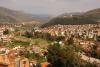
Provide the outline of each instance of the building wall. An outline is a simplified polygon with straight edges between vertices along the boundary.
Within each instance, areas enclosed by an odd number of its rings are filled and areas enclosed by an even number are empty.
[[[0,67],[8,67],[8,65],[6,65],[0,64]]]

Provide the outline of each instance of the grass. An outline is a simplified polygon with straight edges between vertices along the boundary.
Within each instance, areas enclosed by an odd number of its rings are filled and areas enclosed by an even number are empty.
[[[36,39],[32,38],[28,38],[23,36],[16,36],[12,41],[12,42],[7,44],[10,44],[6,46],[10,47],[21,46],[30,46],[30,42],[33,46],[34,45],[38,46],[42,48],[46,48],[49,44],[51,44],[52,41],[47,40],[40,38],[34,38]],[[30,39],[31,39],[31,40],[30,41]]]
[[[32,39],[31,44],[39,46],[43,48],[47,47],[47,46],[52,42],[44,39],[38,38],[35,39]]]
[[[14,38],[25,39],[29,39],[29,38],[22,36],[17,36]]]
[[[7,47],[11,48],[17,46],[22,46],[26,47],[29,46],[30,43],[28,42],[24,42],[15,40],[11,40],[13,41],[9,43],[8,42]]]

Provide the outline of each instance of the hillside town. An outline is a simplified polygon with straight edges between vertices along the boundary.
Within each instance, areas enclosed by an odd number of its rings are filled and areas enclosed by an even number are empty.
[[[100,0],[0,0],[0,67],[100,67]]]
[[[62,46],[69,42],[68,40],[71,40],[71,38],[73,39],[73,43],[77,45],[75,46],[81,46],[81,50],[83,51],[78,53],[81,55],[81,59],[85,61],[88,61],[89,63],[96,64],[96,67],[100,67],[100,24],[93,24],[75,25],[60,25],[60,24],[48,27],[42,28],[40,28],[36,29],[35,27],[31,30],[22,29],[24,25],[20,24],[0,24],[0,67],[35,67],[33,66],[38,67],[40,64],[43,67],[43,65],[47,65],[50,64],[47,60],[47,58],[45,54],[46,51],[47,53],[47,48],[49,44],[51,44],[58,43],[62,45]],[[16,30],[16,28],[18,29],[20,30]],[[49,43],[46,41],[50,41]],[[97,55],[99,56],[94,56]],[[41,57],[43,58],[40,58]]]

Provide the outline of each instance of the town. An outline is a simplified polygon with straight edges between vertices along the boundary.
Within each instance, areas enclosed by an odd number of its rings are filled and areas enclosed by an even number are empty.
[[[100,24],[92,24],[74,25],[60,25],[60,24],[47,27],[43,28],[38,28],[34,27],[30,29],[25,29],[25,24],[0,24],[0,67],[42,67],[40,66],[51,64],[52,66],[52,63],[48,62],[48,55],[47,57],[48,51],[48,47],[51,45],[55,45],[59,44],[62,48],[63,47],[67,45],[74,44],[70,46],[74,46],[77,50],[77,54],[81,56],[81,60],[88,62],[91,64],[96,65],[96,67],[100,67]],[[78,49],[79,47],[79,51]]]
[[[100,0],[0,0],[0,67],[100,67]]]

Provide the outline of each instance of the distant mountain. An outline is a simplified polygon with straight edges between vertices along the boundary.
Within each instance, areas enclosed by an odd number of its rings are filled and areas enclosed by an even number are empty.
[[[92,14],[96,14],[100,13],[100,8],[96,8],[98,9],[91,10],[85,13],[85,14],[89,14],[87,15]]]
[[[100,8],[92,10],[82,13],[75,13],[63,14],[54,18],[47,23],[46,22],[43,26],[42,24],[42,27],[45,27],[53,25],[61,24],[62,25],[75,24],[94,24],[98,23],[99,20],[100,22]]]
[[[44,24],[51,20],[52,18],[52,16],[48,15],[37,14],[33,14],[32,17],[36,20],[37,18],[37,21],[42,22],[39,24]]]
[[[85,13],[84,12],[84,16],[88,17],[96,21],[100,20],[100,8],[96,9],[89,11]]]
[[[73,14],[73,16],[77,15],[75,16],[83,14],[83,12],[72,12],[70,13],[65,13],[58,16],[62,17],[67,16],[72,16]]]
[[[35,15],[29,14],[19,11],[12,10],[7,8],[1,7],[0,8],[0,23],[18,23],[25,22],[38,21],[46,21],[48,20],[44,20],[48,18],[49,20],[49,17],[48,16],[44,17],[43,15]]]

